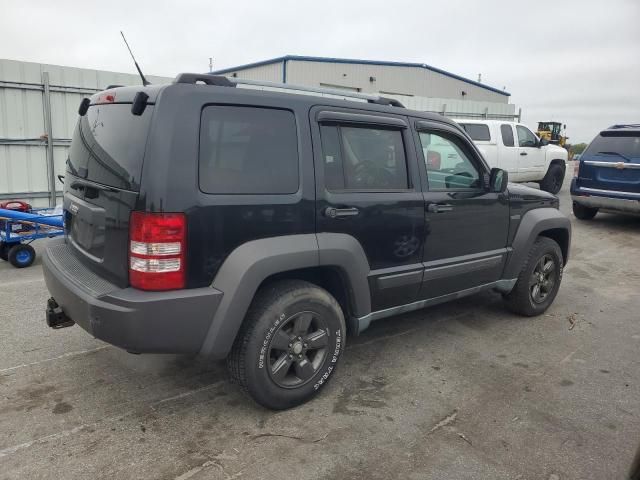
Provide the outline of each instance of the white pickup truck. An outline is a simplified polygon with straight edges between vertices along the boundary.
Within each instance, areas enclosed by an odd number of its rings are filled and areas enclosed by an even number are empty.
[[[478,147],[489,165],[508,171],[509,181],[518,182],[537,182],[542,190],[555,194],[559,192],[563,183],[568,155],[568,150],[540,139],[527,127],[521,123],[495,120],[468,120],[458,119],[456,120],[467,133]]]

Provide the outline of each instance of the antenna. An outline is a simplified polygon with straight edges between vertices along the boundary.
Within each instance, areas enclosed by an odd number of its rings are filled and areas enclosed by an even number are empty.
[[[140,68],[134,56],[124,35],[122,31],[120,31],[121,35],[130,54],[134,62],[136,68],[141,78],[143,86],[146,86],[150,84],[145,77]]]

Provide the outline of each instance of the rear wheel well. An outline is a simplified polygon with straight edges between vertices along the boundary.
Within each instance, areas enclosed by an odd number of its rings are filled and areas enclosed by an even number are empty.
[[[275,281],[286,279],[290,279],[303,280],[318,286],[326,290],[336,299],[340,306],[347,321],[347,329],[351,329],[349,320],[352,316],[353,308],[351,296],[349,292],[349,285],[344,274],[338,267],[330,266],[319,266],[315,267],[305,268],[276,273],[266,278],[259,286],[258,290],[264,286]]]
[[[562,166],[562,168],[566,170],[566,162],[563,160],[559,159],[555,159],[550,162],[550,166],[553,165],[558,165]]]
[[[538,236],[549,238],[555,241],[559,245],[562,252],[563,258],[563,262],[566,266],[568,260],[569,238],[569,232],[565,229],[559,228],[551,229],[540,232]]]

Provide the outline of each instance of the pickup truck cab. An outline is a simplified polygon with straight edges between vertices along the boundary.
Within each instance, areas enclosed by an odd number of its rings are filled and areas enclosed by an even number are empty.
[[[521,123],[495,120],[457,120],[457,121],[478,147],[489,165],[508,171],[510,181],[517,182],[534,182],[539,183],[541,189],[554,194],[559,192],[563,183],[568,155],[567,149],[551,144],[535,135],[528,127]]]

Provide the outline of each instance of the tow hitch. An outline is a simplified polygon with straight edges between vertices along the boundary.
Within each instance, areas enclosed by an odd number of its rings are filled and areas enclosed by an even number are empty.
[[[75,322],[65,315],[62,309],[53,298],[49,298],[47,302],[46,315],[46,321],[48,326],[54,329],[58,329],[72,326]]]

